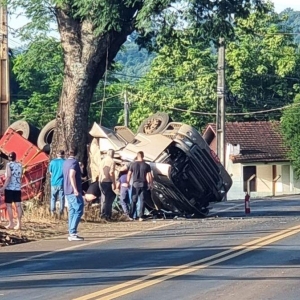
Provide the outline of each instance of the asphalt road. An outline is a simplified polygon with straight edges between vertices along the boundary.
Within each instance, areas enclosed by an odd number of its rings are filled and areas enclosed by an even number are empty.
[[[251,215],[244,216],[243,201],[231,201],[215,205],[208,218],[200,220],[184,219],[152,222],[144,231],[142,225],[137,222],[136,231],[128,233],[124,232],[118,233],[119,237],[112,238],[98,237],[96,233],[86,233],[86,242],[67,242],[65,237],[13,246],[0,249],[0,300],[9,299],[75,299],[79,300],[98,299],[190,299],[241,299],[269,299],[276,300],[284,299],[295,300],[300,298],[299,276],[300,260],[300,196],[251,201]]]

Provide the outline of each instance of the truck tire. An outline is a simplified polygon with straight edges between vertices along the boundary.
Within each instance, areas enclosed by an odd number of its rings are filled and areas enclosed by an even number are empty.
[[[53,121],[48,122],[42,129],[38,137],[37,144],[37,146],[41,149],[48,149],[50,144],[51,144],[55,127],[56,127],[56,120],[51,120]]]
[[[23,137],[32,143],[32,144],[37,145],[37,141],[40,131],[38,128],[33,125],[28,123],[28,122],[23,120],[19,120],[11,124],[8,128],[10,128],[14,130]]]
[[[156,113],[143,120],[137,131],[137,133],[142,133],[150,135],[153,134],[157,134],[163,131],[166,127],[169,122],[171,122],[171,119],[167,113],[159,112]]]

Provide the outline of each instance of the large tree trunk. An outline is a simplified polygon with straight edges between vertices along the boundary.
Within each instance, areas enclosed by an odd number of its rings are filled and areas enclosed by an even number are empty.
[[[134,29],[132,17],[119,33],[112,30],[101,35],[95,36],[92,25],[88,20],[82,22],[71,17],[63,10],[57,9],[56,13],[63,51],[64,59],[64,75],[63,86],[56,119],[57,124],[51,145],[51,156],[54,157],[59,150],[64,150],[67,152],[73,147],[78,147],[78,154],[77,156],[80,161],[86,162],[88,129],[88,114],[92,97],[98,83],[125,41],[128,35],[132,33]],[[47,203],[50,198],[50,179],[48,175],[45,185],[44,201]],[[133,15],[136,9],[132,9],[126,12],[129,17]]]
[[[74,146],[78,147],[78,158],[82,161],[85,157],[88,132],[88,114],[92,97],[96,87],[99,81],[103,76],[107,68],[115,57],[128,36],[134,29],[131,22],[119,32],[114,31],[110,31],[102,35],[96,36],[93,32],[92,24],[87,21],[80,22],[80,21],[70,17],[63,10],[57,10],[57,16],[58,26],[60,33],[62,46],[64,53],[64,60],[65,64],[64,71],[64,79],[57,117],[57,127],[54,134],[51,152],[53,156],[58,150],[63,149],[67,151]]]

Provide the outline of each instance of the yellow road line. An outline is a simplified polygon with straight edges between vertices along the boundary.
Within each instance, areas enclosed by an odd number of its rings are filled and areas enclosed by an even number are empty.
[[[264,237],[259,238],[241,245],[236,246],[224,251],[206,258],[201,259],[187,264],[170,268],[133,280],[119,284],[75,299],[73,300],[89,300],[100,296],[104,296],[96,299],[106,300],[107,299],[114,299],[145,288],[162,282],[175,277],[185,275],[189,273],[197,271],[230,259],[239,256],[243,254],[265,246],[300,232],[300,226],[296,226],[280,231]]]

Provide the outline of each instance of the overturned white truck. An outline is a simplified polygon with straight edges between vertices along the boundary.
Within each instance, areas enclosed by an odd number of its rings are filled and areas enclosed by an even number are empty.
[[[146,203],[149,209],[166,211],[182,215],[204,216],[208,215],[210,203],[222,201],[225,197],[232,184],[231,178],[215,154],[209,147],[197,130],[186,124],[175,122],[167,122],[168,116],[162,113],[157,113],[143,122],[135,136],[126,126],[119,126],[112,130],[94,123],[90,133],[93,138],[89,151],[90,169],[94,180],[98,174],[98,164],[101,157],[108,149],[114,149],[116,165],[120,166],[122,161],[130,162],[134,160],[138,151],[144,151],[144,159],[150,164],[154,179],[154,188],[151,193],[151,198]]]

